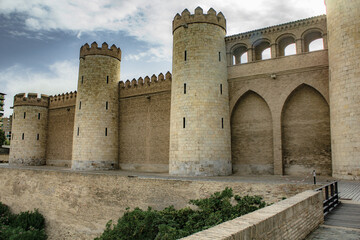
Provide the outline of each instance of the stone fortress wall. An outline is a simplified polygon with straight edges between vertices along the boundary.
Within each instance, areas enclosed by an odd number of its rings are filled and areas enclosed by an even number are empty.
[[[331,155],[329,105],[328,86],[328,65],[326,17],[325,15],[226,37],[228,66],[229,95],[231,118],[231,142],[233,169],[243,174],[306,174],[315,169],[318,174],[325,175],[331,175]],[[324,50],[309,52],[309,45],[313,40],[323,38]],[[295,44],[296,54],[284,57],[285,48],[291,44]],[[261,60],[261,52],[268,47],[271,51],[271,59]],[[240,62],[242,54],[247,54],[248,61],[244,63]]]
[[[337,61],[328,56],[328,47],[328,19],[324,15],[225,37],[226,21],[223,15],[211,9],[205,14],[198,7],[192,15],[186,9],[181,15],[177,14],[173,22],[174,37],[173,76],[169,73],[119,83],[121,51],[114,46],[109,49],[105,42],[100,49],[96,44],[82,46],[92,52],[80,55],[80,64],[78,92],[50,97],[48,108],[47,130],[46,155],[46,164],[50,165],[74,167],[72,160],[88,161],[85,169],[104,169],[97,164],[102,161],[112,162],[104,168],[117,168],[153,172],[169,172],[176,175],[222,175],[218,170],[226,165],[226,156],[221,156],[221,150],[231,149],[231,153],[232,171],[241,174],[273,174],[304,175],[314,170],[321,175],[330,175],[335,172],[338,177],[356,179],[360,176],[357,172],[348,169],[333,162],[331,156],[341,156],[332,151],[330,137],[329,76],[329,62],[336,68]],[[20,123],[14,123],[15,140],[12,144],[13,155],[21,142],[16,142],[16,136],[21,136]],[[310,52],[310,42],[322,38],[324,49]],[[102,144],[106,128],[112,129],[109,134],[119,133],[106,144]],[[76,144],[77,128],[85,129],[86,138]],[[96,88],[86,89],[82,84],[86,83],[88,76],[92,76]],[[286,47],[295,43],[296,54],[285,56]],[[14,104],[14,112],[16,116],[25,111],[24,106]],[[271,59],[263,59],[262,51],[270,49]],[[107,100],[111,107],[118,105],[112,112],[105,109]],[[198,45],[201,41],[212,47],[211,49]],[[349,159],[347,165],[355,166],[355,160]],[[104,155],[107,150],[113,153],[110,158]],[[360,7],[358,3],[351,7],[357,11]],[[88,91],[93,98],[84,99]],[[225,132],[223,140],[217,142],[222,135],[221,131]],[[107,90],[107,80],[113,85]]]

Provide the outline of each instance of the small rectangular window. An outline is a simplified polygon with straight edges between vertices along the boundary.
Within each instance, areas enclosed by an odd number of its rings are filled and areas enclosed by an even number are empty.
[[[222,128],[224,128],[224,119],[222,118],[221,120]]]
[[[108,110],[108,101],[106,101],[106,110]]]
[[[81,79],[81,84],[83,84],[84,78],[84,76],[82,76]]]
[[[222,96],[222,84],[220,84],[220,93]]]
[[[107,136],[107,128],[105,128],[105,136]]]
[[[14,140],[14,134],[12,134],[12,140]]]
[[[185,122],[186,124],[185,120],[185,116],[183,119],[183,128],[185,128]]]
[[[24,140],[24,133],[22,133],[22,140]]]
[[[38,113],[38,119],[40,119],[40,113]]]
[[[186,83],[184,83],[184,94],[186,94]]]
[[[15,120],[15,114],[14,112],[13,117]]]
[[[81,100],[79,103],[79,111],[81,108]]]
[[[107,76],[107,85],[109,82],[109,76]]]
[[[37,140],[39,140],[39,134],[37,134]]]
[[[24,112],[24,120],[26,117],[26,112]]]
[[[77,129],[77,136],[79,136],[79,126]]]
[[[219,63],[221,60],[221,52],[218,53],[219,57]]]
[[[184,56],[184,60],[187,61],[187,51],[185,49]]]

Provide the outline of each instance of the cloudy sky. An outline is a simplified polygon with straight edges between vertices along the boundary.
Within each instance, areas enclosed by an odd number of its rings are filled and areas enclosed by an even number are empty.
[[[176,13],[180,13],[187,7],[192,14],[197,6],[203,7],[205,13],[210,7],[223,13],[227,20],[227,36],[251,30],[323,14],[325,10],[324,0],[183,0],[179,1],[167,0],[22,0],[0,0],[0,91],[7,94],[5,104],[5,116],[12,114],[11,108],[14,94],[24,92],[42,93],[52,95],[76,90],[79,52],[81,45],[95,41],[101,44],[105,41],[110,45],[115,44],[122,49],[121,80],[143,77],[154,74],[164,73],[171,70],[172,35],[171,22]]]

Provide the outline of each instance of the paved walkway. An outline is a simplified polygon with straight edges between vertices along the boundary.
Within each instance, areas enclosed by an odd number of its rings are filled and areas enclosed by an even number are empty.
[[[350,181],[340,180],[338,186],[340,194],[339,194],[341,199],[346,200],[350,200],[356,202],[360,202],[360,181]]]
[[[342,203],[334,210],[325,217],[325,223],[316,230],[305,239],[308,240],[360,240],[360,181],[348,181],[340,180],[338,185],[340,198]]]

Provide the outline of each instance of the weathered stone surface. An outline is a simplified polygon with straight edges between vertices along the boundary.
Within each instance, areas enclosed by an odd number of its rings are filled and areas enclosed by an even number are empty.
[[[0,201],[10,206],[13,211],[17,212],[29,210],[36,208],[45,216],[47,226],[46,230],[51,239],[92,239],[101,234],[110,218],[115,221],[124,213],[126,207],[134,208],[138,207],[145,209],[149,206],[159,210],[170,205],[180,208],[187,206],[189,199],[204,198],[217,191],[221,191],[226,187],[231,187],[235,194],[246,195],[262,195],[267,202],[277,202],[283,197],[290,197],[297,193],[313,188],[313,185],[301,184],[294,184],[227,181],[205,180],[170,179],[151,177],[129,177],[118,171],[96,172],[77,172],[69,170],[57,170],[53,167],[43,167],[24,169],[1,166],[0,167]]]
[[[275,204],[256,211],[221,224],[201,232],[192,235],[181,239],[186,240],[201,240],[214,239],[218,240],[237,239],[283,239],[302,240],[310,233],[320,225],[324,220],[322,204],[322,193],[313,191],[310,190],[296,195],[293,197],[279,202]]]
[[[360,101],[360,69],[359,65],[360,45],[359,37],[360,15],[360,2],[342,0],[338,1],[332,0],[326,0],[328,18],[329,40],[329,58],[330,76],[329,81],[330,95],[331,131],[333,170],[333,175],[340,178],[360,180],[360,166],[359,162],[360,150],[360,109],[359,105]]]

